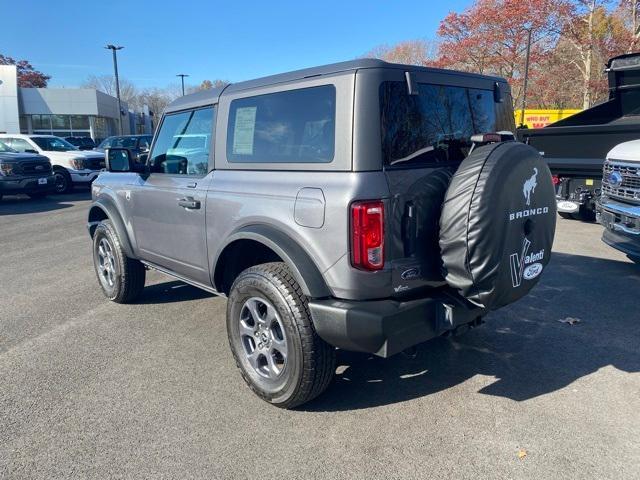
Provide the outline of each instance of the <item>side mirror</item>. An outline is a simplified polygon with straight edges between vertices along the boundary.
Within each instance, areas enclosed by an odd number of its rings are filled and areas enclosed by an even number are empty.
[[[148,149],[147,152],[141,152],[138,156],[138,162],[142,164],[146,164],[147,163],[149,154],[148,153]]]
[[[131,152],[125,148],[107,148],[105,151],[105,159],[107,172],[128,172],[132,171],[133,161],[131,157]]]

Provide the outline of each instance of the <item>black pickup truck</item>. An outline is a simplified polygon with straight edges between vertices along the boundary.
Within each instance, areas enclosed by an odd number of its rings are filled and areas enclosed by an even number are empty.
[[[605,102],[540,129],[519,129],[518,139],[536,148],[546,159],[553,175],[553,180],[556,188],[557,210],[561,216],[589,220],[595,219],[596,203],[601,191],[603,164],[607,153],[615,146],[626,141],[640,139],[640,52],[614,57],[608,61],[606,70],[608,74],[609,92],[609,99]]]

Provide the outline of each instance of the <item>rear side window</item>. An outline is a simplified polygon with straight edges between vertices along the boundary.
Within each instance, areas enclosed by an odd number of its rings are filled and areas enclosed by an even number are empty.
[[[163,120],[149,161],[151,170],[154,173],[197,175],[203,176],[208,173],[208,161],[212,135],[214,112],[212,107],[165,115]]]
[[[459,162],[465,158],[471,145],[470,137],[475,134],[493,132],[500,129],[496,124],[496,108],[492,90],[471,89],[451,86],[424,84],[418,84],[418,95],[409,95],[405,82],[383,82],[380,88],[382,147],[385,165],[416,165],[421,166],[446,162]]]
[[[335,126],[336,92],[334,85],[322,86],[281,92],[233,100],[230,106],[227,139],[227,158],[229,162],[262,163],[329,163],[334,159],[335,141]]]

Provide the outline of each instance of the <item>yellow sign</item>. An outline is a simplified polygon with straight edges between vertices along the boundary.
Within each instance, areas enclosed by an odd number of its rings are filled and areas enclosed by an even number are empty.
[[[568,117],[581,111],[578,109],[525,109],[524,123],[529,128],[542,128],[552,123]],[[521,115],[522,110],[515,110],[515,121],[517,126],[520,127]]]

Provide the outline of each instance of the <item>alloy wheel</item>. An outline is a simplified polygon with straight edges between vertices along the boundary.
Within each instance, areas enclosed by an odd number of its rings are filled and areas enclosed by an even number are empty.
[[[55,172],[54,176],[55,180],[55,189],[57,193],[62,193],[66,191],[67,189],[67,180],[66,176],[62,173],[58,172]]]
[[[264,298],[252,297],[245,302],[241,310],[239,321],[239,332],[244,354],[248,362],[258,375],[269,380],[275,380],[279,378],[286,367],[288,352],[287,340],[281,320],[274,306]]]
[[[99,242],[98,247],[98,271],[102,282],[110,288],[114,287],[116,280],[115,256],[110,244],[106,238],[102,238]]]

